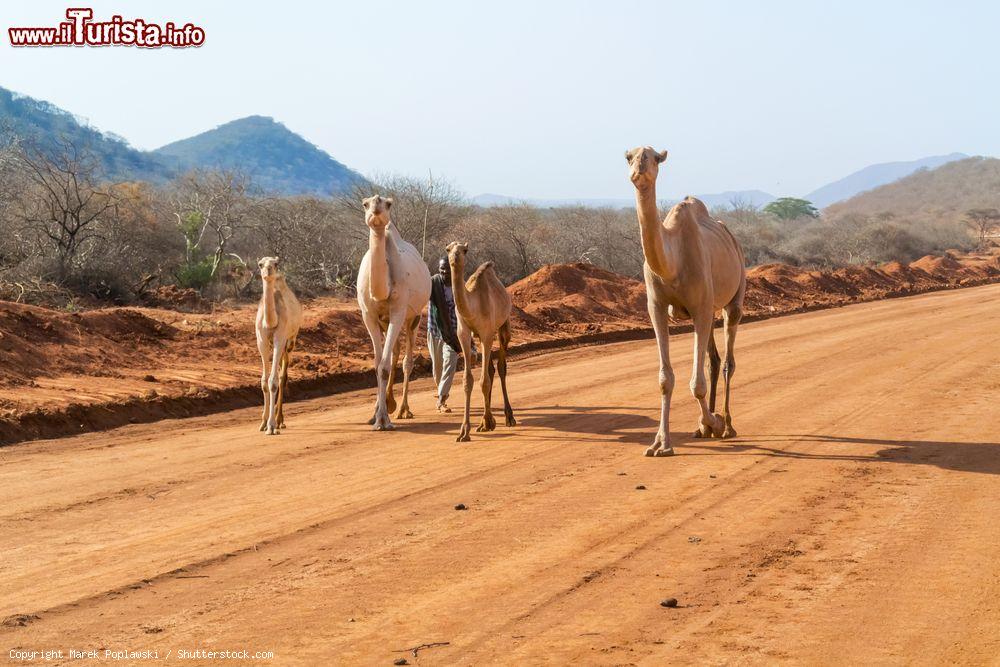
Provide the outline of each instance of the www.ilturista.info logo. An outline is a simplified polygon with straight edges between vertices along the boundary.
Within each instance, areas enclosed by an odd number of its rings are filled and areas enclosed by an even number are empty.
[[[92,21],[94,11],[90,8],[70,8],[66,10],[67,21],[61,22],[55,27],[9,27],[8,31],[11,45],[17,47],[92,46],[134,46],[148,48],[172,47],[176,48],[199,47],[206,41],[204,28],[188,23],[181,27],[170,21],[162,25],[139,18],[128,20],[117,14],[107,21],[99,22]]]

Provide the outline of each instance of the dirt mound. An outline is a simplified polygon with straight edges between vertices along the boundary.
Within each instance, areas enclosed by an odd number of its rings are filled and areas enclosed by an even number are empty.
[[[628,325],[645,316],[645,291],[642,282],[584,263],[547,265],[508,288],[515,306],[515,323],[541,333],[555,329],[579,331],[580,325],[617,323]]]
[[[174,285],[164,285],[144,295],[143,301],[147,306],[181,311],[202,312],[210,309],[210,304],[194,289],[178,287]]]

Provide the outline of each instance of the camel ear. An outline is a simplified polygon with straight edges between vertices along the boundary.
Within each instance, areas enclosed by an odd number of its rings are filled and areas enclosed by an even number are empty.
[[[387,198],[382,201],[384,201],[386,210],[387,210],[392,207],[393,201],[391,198]]]
[[[666,160],[668,156],[668,151],[664,149],[661,153],[656,153],[656,159],[657,163],[662,163]]]
[[[274,264],[276,267],[279,266],[280,262],[280,257],[276,256],[274,259]]]
[[[630,150],[626,150],[624,154],[625,156],[626,161],[630,163],[632,158],[632,151]]]
[[[459,248],[463,251],[461,252],[466,253],[468,252],[468,248],[469,246],[467,242],[462,242],[464,243],[459,243]]]

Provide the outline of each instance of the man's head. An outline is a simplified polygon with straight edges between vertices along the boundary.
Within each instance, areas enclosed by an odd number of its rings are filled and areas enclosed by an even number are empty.
[[[450,281],[451,272],[449,263],[447,258],[442,257],[439,261],[438,272],[442,277],[446,281]]]

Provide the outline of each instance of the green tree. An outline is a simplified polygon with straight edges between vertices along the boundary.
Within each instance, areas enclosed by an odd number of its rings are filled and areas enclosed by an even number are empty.
[[[763,211],[776,217],[783,220],[789,220],[803,217],[818,218],[819,212],[812,203],[807,200],[789,197],[782,197],[768,204],[764,207]]]

